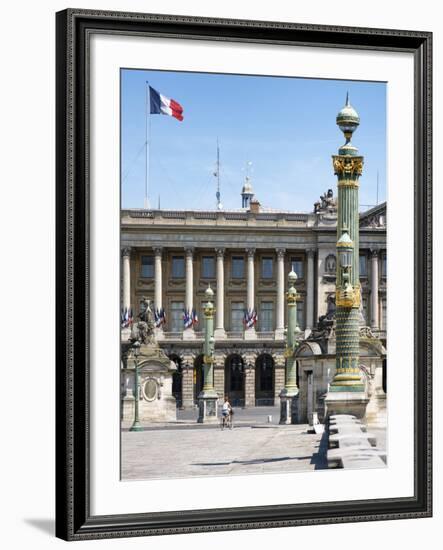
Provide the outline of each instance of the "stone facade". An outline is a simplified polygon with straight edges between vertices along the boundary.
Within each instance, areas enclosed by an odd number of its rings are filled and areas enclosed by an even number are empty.
[[[223,211],[123,210],[121,214],[121,233],[122,255],[121,280],[122,306],[135,309],[143,295],[154,302],[157,311],[164,309],[166,320],[156,330],[156,338],[160,346],[178,367],[173,377],[172,392],[181,408],[195,407],[202,385],[201,362],[203,342],[203,313],[204,293],[209,283],[215,292],[215,352],[214,385],[218,395],[228,394],[234,404],[247,407],[276,404],[285,380],[284,331],[287,321],[285,298],[287,273],[293,269],[298,275],[296,286],[299,297],[297,314],[299,326],[308,338],[318,319],[327,313],[328,297],[335,294],[335,256],[337,212],[333,196],[324,194],[311,213],[283,212],[259,208]],[[360,215],[360,264],[363,310],[368,327],[386,345],[386,204],[381,204]],[[322,364],[316,364],[313,382],[316,394],[323,391],[324,381],[331,372],[328,360],[324,359]],[[242,321],[244,310],[254,310],[258,317],[253,331],[245,331]],[[194,311],[198,321],[185,331],[182,320],[183,310]],[[307,371],[308,358],[302,357],[298,365],[299,381]],[[301,410],[307,410],[303,400],[308,400],[300,395]]]

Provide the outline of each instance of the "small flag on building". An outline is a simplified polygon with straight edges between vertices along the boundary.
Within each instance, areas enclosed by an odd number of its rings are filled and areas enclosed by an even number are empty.
[[[193,309],[192,312],[192,325],[194,325],[198,324],[199,321],[197,313],[195,309]]]
[[[121,312],[121,326],[122,328],[126,328],[132,325],[133,321],[133,317],[132,308],[123,308]]]
[[[160,310],[156,309],[155,308],[154,315],[154,324],[156,328],[158,328],[166,323],[166,317],[164,308],[160,308]]]
[[[257,314],[255,310],[246,310],[244,316],[243,322],[246,328],[250,328],[254,326],[256,323],[258,318]]]
[[[162,114],[171,116],[175,118],[180,121],[183,121],[183,108],[179,103],[172,99],[170,99],[156,91],[156,90],[149,85],[150,97],[150,114]]]
[[[190,328],[193,324],[192,317],[189,311],[184,310],[183,313],[183,317],[184,327],[186,328]]]

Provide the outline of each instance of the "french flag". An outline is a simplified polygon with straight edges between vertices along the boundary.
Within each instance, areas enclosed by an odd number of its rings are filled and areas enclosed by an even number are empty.
[[[175,118],[180,121],[183,121],[183,108],[179,103],[172,99],[170,99],[160,93],[150,86],[149,85],[150,97],[150,114],[162,114],[171,116]]]

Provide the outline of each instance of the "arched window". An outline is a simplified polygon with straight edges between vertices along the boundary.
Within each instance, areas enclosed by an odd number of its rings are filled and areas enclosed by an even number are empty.
[[[232,405],[239,406],[244,406],[245,391],[244,393],[245,385],[245,367],[243,359],[239,354],[232,354],[226,359],[225,366],[225,394],[228,395]]]
[[[203,382],[204,384],[203,375],[203,354],[201,354],[195,358],[194,365],[194,377],[193,381],[194,389],[194,399],[196,403],[198,399],[198,396],[203,389]]]
[[[259,355],[255,363],[255,390],[256,406],[272,406],[274,403],[274,360],[271,355],[267,353]]]
[[[173,373],[172,382],[172,393],[176,400],[177,407],[182,407],[182,360],[179,356],[175,354],[169,355],[170,360],[174,362],[177,368],[177,370]]]

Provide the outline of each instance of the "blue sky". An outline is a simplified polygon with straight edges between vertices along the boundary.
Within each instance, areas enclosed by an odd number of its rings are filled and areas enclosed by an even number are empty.
[[[345,140],[335,122],[336,115],[345,102],[346,93],[349,89],[351,103],[360,115],[361,123],[354,135],[353,142],[365,158],[364,172],[360,180],[360,205],[376,204],[377,170],[379,174],[379,203],[386,199],[386,84],[373,82],[176,72],[123,69],[121,73],[122,208],[141,208],[144,203],[145,169],[145,111],[146,81],[162,94],[179,102],[184,108],[184,121],[180,122],[169,116],[151,115],[150,145],[149,198],[152,206],[157,207],[159,195],[162,209],[214,209],[216,186],[214,175],[217,137],[220,144],[222,202],[225,208],[241,208],[240,194],[244,179],[246,162],[252,162],[251,176],[255,194],[264,207],[303,212],[312,211],[313,204],[323,192],[330,188],[336,189],[336,179],[332,170],[331,156]]]

